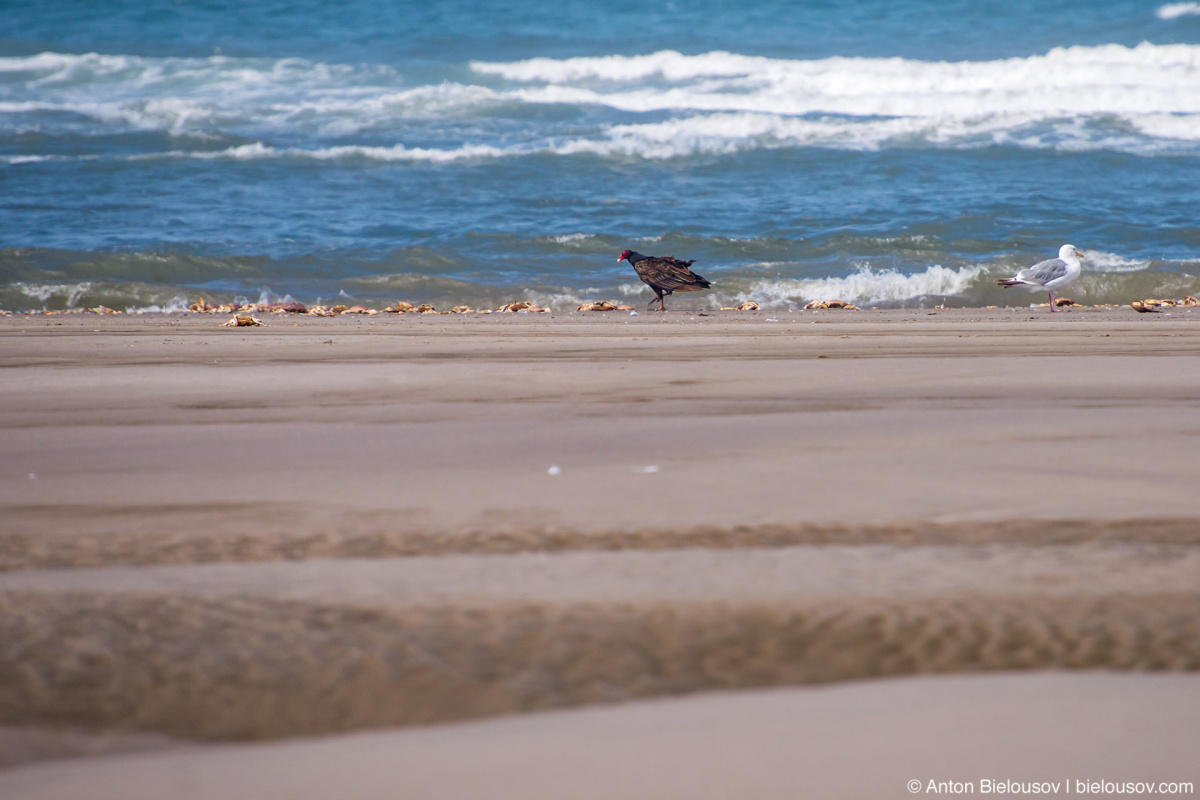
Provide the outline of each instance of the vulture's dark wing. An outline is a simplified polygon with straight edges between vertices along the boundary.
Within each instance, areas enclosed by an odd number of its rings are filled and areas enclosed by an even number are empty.
[[[650,257],[638,261],[634,266],[639,276],[646,283],[652,287],[666,291],[693,291],[709,288],[711,284],[707,280],[692,272],[689,268],[694,261],[681,261],[672,257]]]

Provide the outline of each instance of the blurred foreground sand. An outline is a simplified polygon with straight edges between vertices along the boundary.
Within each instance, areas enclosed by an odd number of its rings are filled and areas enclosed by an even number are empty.
[[[363,796],[382,796],[406,775],[417,797],[465,796],[519,773],[520,797],[587,796],[620,766],[630,778],[604,796],[905,796],[911,752],[958,779],[1047,777],[1037,770],[1155,767],[1154,779],[1179,780],[1176,741],[1195,741],[1195,676],[1065,674],[928,679],[740,694],[729,690],[917,674],[1009,670],[1196,670],[1200,664],[1200,320],[1081,310],[1059,316],[1003,311],[776,314],[324,319],[271,318],[271,328],[221,331],[210,318],[0,318],[0,478],[0,762],[133,750],[154,752],[37,763],[0,773],[0,796],[71,796],[70,787],[128,780],[129,797],[317,797],[340,776],[356,774]],[[275,745],[182,744],[189,741],[262,739],[458,720],[711,690],[724,694]],[[1101,727],[1089,714],[1142,722]]]

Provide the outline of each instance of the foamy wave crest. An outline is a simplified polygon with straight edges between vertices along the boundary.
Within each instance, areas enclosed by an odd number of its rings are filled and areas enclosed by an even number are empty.
[[[1092,250],[1086,252],[1084,269],[1089,272],[1106,273],[1124,273],[1144,271],[1150,267],[1150,261],[1145,259],[1131,259],[1116,254]]]
[[[304,158],[318,160],[330,160],[359,158],[383,161],[444,162],[475,158],[491,158],[518,154],[528,151],[516,150],[507,151],[487,145],[465,145],[459,148],[444,150],[432,148],[409,148],[402,145],[387,147],[361,146],[341,146],[314,149],[292,148],[277,148],[258,142],[217,151],[186,151],[180,150],[129,157],[134,159],[184,158],[248,160],[286,158]]]
[[[553,240],[559,244],[569,246],[576,246],[596,238],[595,234],[581,233],[574,233],[570,234],[553,236]]]
[[[72,308],[76,306],[80,298],[93,290],[94,286],[92,282],[87,281],[75,283],[63,284],[39,283],[17,283],[13,287],[22,295],[45,305],[53,300],[60,300],[65,307]]]
[[[0,109],[11,112],[70,112],[99,122],[149,130],[165,130],[175,134],[248,125],[333,133],[359,129],[398,115],[418,116],[459,109],[490,100],[491,92],[483,87],[429,86],[404,88],[402,77],[389,67],[376,65],[356,66],[318,63],[296,58],[155,58],[123,55],[43,53],[35,56],[0,58]]]
[[[178,294],[165,303],[138,307],[129,307],[125,309],[126,313],[137,314],[143,314],[176,313],[186,311],[189,305],[189,298],[184,294]]]
[[[897,303],[928,296],[941,298],[963,296],[974,281],[987,272],[987,268],[979,265],[954,269],[934,265],[921,272],[907,275],[895,269],[876,270],[864,265],[856,272],[847,276],[805,280],[759,281],[735,297],[738,302],[752,300],[761,304],[777,306],[813,301],[844,300],[860,304]]]
[[[1023,133],[1018,122],[1024,121],[1030,129],[1037,119],[1027,114],[1021,119],[931,120],[924,118],[901,118],[795,117],[758,113],[720,113],[686,117],[654,123],[612,126],[601,139],[578,139],[554,145],[553,152],[562,155],[589,153],[606,156],[617,155],[664,158],[702,154],[725,154],[750,149],[790,147],[821,147],[858,150],[875,150],[884,146],[919,143],[952,144],[963,146],[1008,143],[1016,136],[1021,136],[1027,146],[1033,146],[1038,135],[1050,135],[1051,131],[1039,133],[1031,129]],[[1060,141],[1070,135],[1073,130],[1058,131]]]
[[[509,91],[523,102],[605,106],[625,112],[699,111],[708,116],[609,129],[602,138],[567,142],[557,152],[664,154],[730,152],[756,140],[802,146],[840,141],[851,147],[875,147],[886,142],[962,145],[999,144],[1070,149],[1106,148],[1153,152],[1164,148],[1145,139],[1200,141],[1200,46],[1142,44],[1132,48],[1119,45],[1057,48],[1043,55],[982,62],[930,62],[899,58],[774,59],[717,52],[688,56],[671,50],[643,56],[529,60],[509,63],[471,62],[472,70],[522,85]]]
[[[1156,10],[1155,15],[1158,18],[1164,20],[1172,20],[1180,17],[1187,16],[1200,15],[1200,3],[1192,2],[1185,2],[1183,3],[1175,3],[1163,5]]]
[[[897,58],[831,58],[815,60],[772,59],[717,52],[689,57],[670,50],[646,56],[531,60],[507,64],[472,62],[474,71],[524,83],[539,82],[551,88],[607,81],[610,85],[573,87],[573,93],[562,96],[573,102],[589,100],[633,111],[680,109],[770,112],[792,114],[824,113],[899,116],[973,116],[1001,113],[1200,113],[1200,46],[1143,44],[1133,48],[1117,45],[1057,48],[1044,55],[983,62],[928,62]]]

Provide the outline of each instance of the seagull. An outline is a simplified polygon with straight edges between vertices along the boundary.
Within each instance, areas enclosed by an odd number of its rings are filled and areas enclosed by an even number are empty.
[[[1048,290],[1051,313],[1056,311],[1054,291],[1067,286],[1079,276],[1081,271],[1081,261],[1086,255],[1072,244],[1065,244],[1060,248],[1058,258],[1042,261],[1030,267],[1021,270],[1012,278],[994,280],[1000,286],[1021,286],[1031,292],[1042,290]]]

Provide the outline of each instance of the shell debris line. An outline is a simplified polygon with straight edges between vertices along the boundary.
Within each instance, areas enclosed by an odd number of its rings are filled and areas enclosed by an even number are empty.
[[[585,303],[577,307],[576,311],[602,311],[625,310],[633,310],[633,306],[627,305],[620,305],[610,301],[597,301],[589,303]]]
[[[550,309],[539,306],[529,301],[515,301],[502,306],[496,311],[507,313],[548,313]]]
[[[1071,307],[1081,307],[1083,305],[1067,297],[1056,297],[1053,304],[1056,308]],[[1031,308],[1049,308],[1051,304],[1048,302],[1034,304],[1032,303],[1028,306]],[[938,308],[945,308],[945,306],[938,306]]]
[[[1163,299],[1147,298],[1140,301],[1132,301],[1129,306],[1139,313],[1158,313],[1162,308],[1181,307],[1200,307],[1200,300],[1192,296],[1188,296],[1182,299]]]
[[[540,313],[551,313],[551,309],[527,300],[513,301],[505,304],[494,310],[458,304],[447,310],[439,310],[429,303],[415,305],[404,300],[381,309],[372,308],[359,304],[351,306],[343,304],[332,305],[318,304],[310,306],[291,300],[262,303],[211,303],[199,296],[196,301],[182,308],[164,313],[244,314],[294,314],[318,317],[335,317],[343,314],[373,316],[383,313],[396,314],[443,314]],[[1200,298],[1187,296],[1181,299],[1151,298],[1129,302],[1128,306],[1139,313],[1155,313],[1170,307],[1192,308],[1200,306]],[[117,315],[132,313],[100,305],[96,306],[26,312],[39,315],[74,315],[78,314]],[[862,311],[860,307],[843,300],[811,301],[802,307],[806,310],[837,310]],[[575,311],[634,311],[634,307],[608,300],[580,304]],[[720,311],[756,311],[761,309],[760,303],[746,301],[734,307],[721,307]],[[1054,307],[1089,307],[1066,297],[1056,297]],[[1096,304],[1091,308],[1108,309],[1123,307],[1115,304]],[[1030,304],[1030,308],[1048,308],[1050,303]],[[999,309],[995,304],[981,307],[988,310]],[[10,316],[16,312],[0,311],[1,316]],[[948,308],[938,304],[937,309]]]
[[[406,301],[399,301],[394,305],[383,309],[384,313],[403,314],[411,313],[424,314],[438,314],[451,313],[449,312],[439,312],[433,305],[429,304],[414,305]]]
[[[803,309],[810,310],[839,309],[857,311],[862,309],[846,301],[836,300],[829,301],[814,301],[805,305]]]

